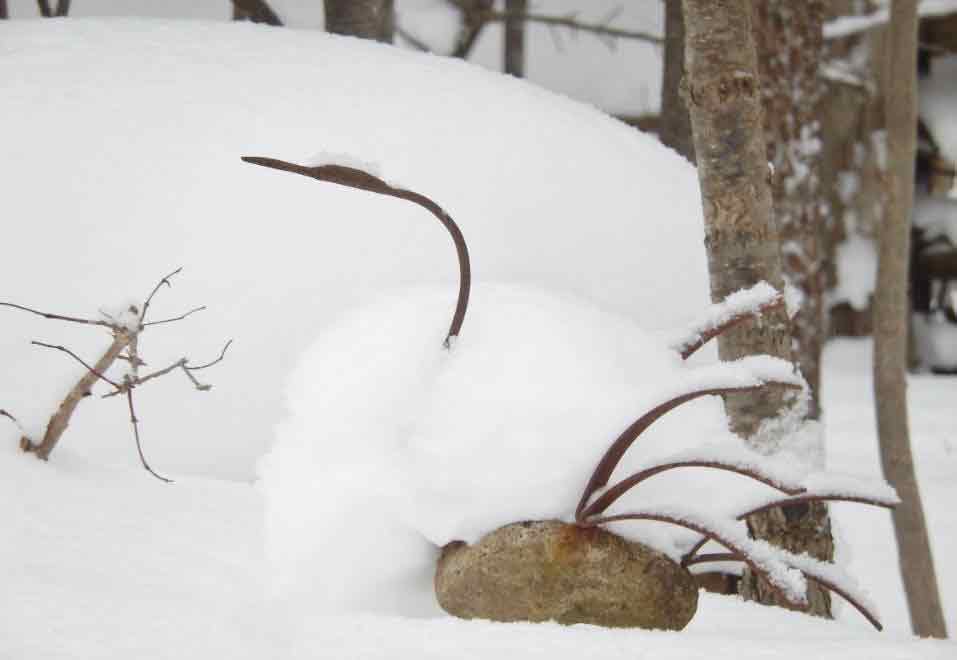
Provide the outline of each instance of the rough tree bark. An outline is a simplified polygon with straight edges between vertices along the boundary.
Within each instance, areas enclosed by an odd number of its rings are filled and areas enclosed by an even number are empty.
[[[506,0],[505,5],[506,12],[511,15],[505,20],[504,54],[504,73],[518,77],[525,77],[525,21],[520,18],[527,10],[527,0]]]
[[[752,19],[752,0],[684,0],[685,56],[685,96],[689,109],[703,202],[712,299],[718,301],[737,290],[764,280],[779,288],[783,287],[779,229],[772,212],[772,195],[767,157],[761,91]],[[797,551],[809,550],[827,559],[833,551],[828,534],[820,534],[819,511],[806,507],[789,507],[753,517],[749,522],[753,534]],[[719,338],[719,356],[730,361],[756,352],[791,359],[790,325],[785,311],[780,310],[759,323],[743,324]],[[774,451],[756,434],[762,421],[782,412],[788,404],[782,391],[768,391],[757,394],[726,396],[725,405],[733,430],[762,452]],[[742,593],[765,602],[776,602],[769,590],[746,575]],[[812,613],[829,614],[829,597],[822,589],[811,587],[808,594]]]
[[[906,394],[908,296],[907,283],[917,119],[916,81],[917,61],[917,0],[893,0],[886,47],[885,108],[888,153],[886,214],[879,235],[878,277],[874,305],[874,390],[882,466],[885,477],[897,490],[902,502],[892,513],[899,554],[899,559],[913,630],[917,635],[944,638],[946,631],[929,540],[910,448]]]
[[[324,0],[326,32],[357,37],[388,43],[393,43],[395,27],[394,4],[393,0]]]
[[[820,362],[825,334],[823,295],[826,282],[823,261],[824,221],[819,183],[820,127],[814,113],[822,90],[818,72],[822,54],[823,0],[752,0],[754,33],[758,55],[767,157],[774,170],[771,180],[774,219],[780,230],[782,266],[785,279],[801,293],[802,305],[791,321],[791,354],[811,387],[807,419],[820,419]],[[752,535],[799,554],[805,551],[820,560],[833,561],[834,549],[827,506],[820,502],[769,511],[749,518],[748,525]],[[781,604],[769,585],[752,573],[747,571],[739,589],[746,598],[769,604]],[[811,614],[831,616],[830,595],[814,584],[809,592]]]
[[[665,30],[664,59],[659,136],[662,143],[672,148],[694,164],[695,158],[689,112],[681,92],[684,73],[685,49],[685,33],[682,0],[665,0]]]

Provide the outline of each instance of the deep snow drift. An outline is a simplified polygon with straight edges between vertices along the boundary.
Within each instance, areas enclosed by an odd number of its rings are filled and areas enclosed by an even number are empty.
[[[459,222],[472,250],[476,279],[536,283],[591,298],[654,329],[676,324],[708,301],[697,181],[691,166],[652,139],[582,104],[468,64],[320,33],[225,23],[73,19],[66,21],[7,21],[0,25],[0,169],[5,185],[4,217],[16,231],[0,265],[1,299],[78,317],[145,296],[163,274],[184,265],[183,275],[156,300],[155,313],[167,317],[206,303],[210,310],[179,324],[155,328],[144,336],[143,356],[157,366],[187,355],[199,362],[215,355],[226,339],[235,338],[227,360],[208,375],[215,389],[199,396],[177,377],[157,382],[138,397],[144,443],[156,471],[252,479],[254,460],[266,450],[278,419],[284,376],[321,327],[347,308],[390,286],[450,282],[456,272],[448,238],[429,214],[411,205],[243,164],[240,155],[264,155],[302,163],[326,151],[378,163],[385,177],[434,198]],[[41,426],[77,371],[64,355],[27,347],[31,339],[66,345],[89,359],[105,349],[109,338],[89,328],[67,327],[4,309],[0,348],[2,405],[34,428]],[[105,462],[137,463],[122,401],[84,401],[64,441]],[[15,443],[16,430],[3,426],[0,437]]]

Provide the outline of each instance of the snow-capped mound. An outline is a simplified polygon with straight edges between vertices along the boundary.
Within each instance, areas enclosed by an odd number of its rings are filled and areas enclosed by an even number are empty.
[[[338,154],[380,166],[383,177],[432,197],[453,215],[468,239],[477,278],[531,283],[576,293],[641,321],[649,329],[669,326],[709,299],[698,188],[693,168],[655,140],[588,107],[528,84],[460,62],[312,31],[187,21],[70,19],[66,21],[0,21],[0,172],[4,185],[4,216],[16,229],[15,242],[0,261],[3,299],[76,316],[90,316],[118,300],[141,299],[165,272],[185,267],[175,289],[156,301],[156,313],[171,316],[205,303],[208,312],[150,335],[143,356],[157,364],[215,353],[229,337],[236,339],[205,396],[190,396],[178,382],[159,383],[138,402],[150,462],[162,473],[190,472],[249,479],[280,414],[281,386],[297,355],[344,308],[398,284],[448,283],[457,274],[447,236],[425,212],[405,203],[243,165],[241,155],[259,155],[306,163]],[[57,340],[84,356],[97,355],[109,341],[95,332],[70,332],[41,320],[4,312],[0,342],[3,406],[31,426],[47,420],[63,382],[75,372],[68,360],[22,349],[31,338]],[[137,465],[126,414],[115,401],[85,403],[63,444],[80,436],[91,459]],[[53,264],[63,268],[69,278],[29,276]],[[4,428],[2,437],[15,444],[17,430]]]

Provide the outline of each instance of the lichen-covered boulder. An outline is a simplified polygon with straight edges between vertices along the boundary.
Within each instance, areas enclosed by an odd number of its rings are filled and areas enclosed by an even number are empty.
[[[493,531],[473,545],[457,542],[446,545],[439,559],[435,577],[435,589],[439,605],[453,616],[501,621],[556,621],[564,624],[585,623],[603,626],[680,630],[690,621],[697,608],[698,588],[689,572],[665,556],[641,544],[628,541],[601,528],[583,528],[557,521],[516,522]]]

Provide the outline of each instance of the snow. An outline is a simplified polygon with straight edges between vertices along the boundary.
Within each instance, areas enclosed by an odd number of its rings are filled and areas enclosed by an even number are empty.
[[[428,587],[437,541],[481,533],[504,517],[480,501],[499,498],[530,516],[571,512],[591,466],[614,436],[649,407],[693,384],[797,378],[783,362],[757,357],[730,365],[690,366],[666,347],[661,329],[685,326],[708,301],[695,173],[666,149],[584,107],[521,83],[456,63],[313,33],[201,22],[72,20],[0,23],[0,79],[5,217],[16,220],[13,244],[0,264],[3,297],[55,312],[96,317],[105,303],[140,301],[175,265],[187,266],[150,308],[161,319],[207,303],[209,311],[143,334],[142,355],[158,366],[183,356],[216,355],[227,336],[238,339],[206,395],[195,395],[174,379],[157,381],[137,404],[148,452],[157,470],[177,473],[173,486],[153,480],[137,464],[123,405],[86,400],[49,464],[17,452],[17,425],[0,418],[0,518],[5,522],[0,551],[0,658],[367,658],[634,657],[635,649],[664,658],[951,658],[956,645],[911,638],[887,513],[850,504],[833,507],[844,564],[872,593],[890,632],[878,635],[853,611],[829,622],[703,593],[697,616],[683,633],[457,621],[438,613]],[[474,299],[460,339],[449,352],[440,345],[454,296],[451,250],[432,221],[398,203],[240,164],[237,156],[262,152],[303,162],[322,152],[377,165],[393,180],[431,195],[452,211],[471,243],[477,274]],[[30,338],[53,339],[93,356],[110,341],[101,328],[71,327],[4,308],[0,404],[35,433],[81,368],[53,352],[25,350]],[[953,381],[918,377],[911,380],[915,451],[949,624],[955,626],[957,571],[939,558],[957,554]],[[838,342],[827,349],[824,393],[830,465],[858,477],[878,477],[866,343]],[[685,404],[650,427],[618,468],[625,471],[707,443],[713,454],[744,461],[742,443],[728,433],[720,402],[711,396]],[[671,511],[706,524],[762,487],[736,476],[691,468],[656,477],[635,490],[647,511]],[[627,533],[673,549],[690,540],[660,523],[620,523]],[[279,448],[263,459],[261,484],[248,483],[278,420]],[[284,554],[296,563],[284,578],[273,563]],[[799,592],[797,575],[781,568],[779,580]],[[871,489],[850,479],[832,487]],[[315,554],[295,554],[297,537]],[[794,432],[794,419],[781,419],[778,428]]]
[[[957,161],[957,124],[953,110],[957,101],[957,87],[953,84],[957,76],[957,54],[934,58],[932,75],[919,81],[919,112],[937,143],[943,157],[952,162]],[[957,11],[957,3],[954,3],[954,11]]]
[[[831,303],[847,302],[854,308],[860,310],[867,309],[876,282],[877,268],[877,252],[873,241],[866,237],[855,234],[850,236],[837,247],[837,286],[829,292]]]
[[[436,200],[457,220],[469,242],[476,280],[505,280],[574,293],[641,320],[649,330],[675,326],[709,301],[696,174],[688,164],[652,139],[594,110],[526,83],[455,61],[319,33],[223,22],[70,19],[4,22],[0,27],[0,119],[4,127],[0,169],[6,181],[4,215],[17,221],[16,247],[0,263],[1,299],[75,316],[94,316],[103,304],[145,297],[162,275],[181,265],[184,272],[153,301],[158,319],[206,304],[209,309],[181,323],[151,328],[142,338],[143,357],[152,365],[216,355],[227,338],[236,339],[226,359],[208,374],[214,390],[199,395],[174,378],[156,381],[136,401],[150,464],[163,474],[200,474],[250,480],[280,415],[284,378],[309,342],[342,311],[390,287],[454,281],[456,269],[448,238],[431,216],[410,204],[243,164],[242,155],[268,155],[299,163],[324,152],[378,164],[390,179]],[[95,328],[68,327],[4,309],[0,351],[5,379],[0,385],[1,404],[30,428],[42,425],[58,401],[60,384],[78,373],[63,355],[23,348],[34,338],[67,345],[84,358],[103,352],[110,338]],[[64,440],[106,463],[137,465],[123,401],[83,401]],[[61,263],[68,276],[25,276]],[[659,282],[669,282],[670,297],[659,296]]]
[[[884,6],[868,14],[841,16],[825,23],[823,30],[825,39],[836,39],[845,37],[887,24],[889,17],[889,9]],[[921,0],[917,6],[918,16],[927,17],[950,14],[957,11],[957,0]],[[888,4],[888,0],[884,0],[883,4]]]

